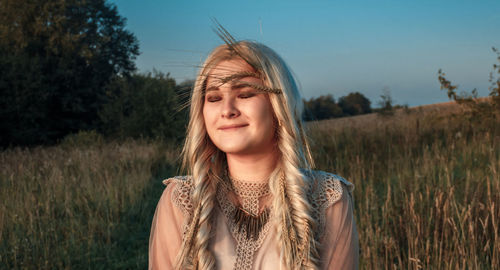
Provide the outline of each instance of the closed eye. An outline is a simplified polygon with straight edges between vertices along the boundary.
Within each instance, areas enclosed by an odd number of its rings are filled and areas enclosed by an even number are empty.
[[[216,102],[221,100],[222,98],[220,96],[216,95],[209,95],[207,96],[206,97],[206,101],[209,102]]]
[[[243,99],[250,98],[256,95],[256,93],[252,92],[243,92],[239,94],[238,97]]]

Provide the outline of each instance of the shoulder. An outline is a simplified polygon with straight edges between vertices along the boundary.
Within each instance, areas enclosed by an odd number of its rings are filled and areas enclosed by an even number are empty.
[[[173,269],[179,249],[181,249],[182,241],[187,231],[192,206],[190,198],[190,190],[191,182],[189,177],[181,176],[165,179],[163,182],[166,186],[157,205],[151,227],[149,243],[149,269]]]
[[[321,171],[317,171],[313,170],[309,171],[304,170],[303,173],[309,180],[310,188],[308,194],[308,199],[312,207],[312,212],[315,218],[319,223],[319,228],[318,235],[321,237],[325,231],[325,227],[328,219],[327,216],[327,212],[330,213],[332,209],[345,209],[352,208],[352,192],[354,189],[354,185],[342,177],[332,173]]]
[[[310,186],[309,194],[308,194],[310,201],[313,205],[314,208],[318,208],[319,211],[321,207],[322,208],[326,208],[332,205],[341,199],[343,194],[347,192],[350,196],[354,189],[354,185],[342,177],[332,173],[321,171],[314,170],[308,171],[302,171],[306,177],[309,178]]]
[[[162,181],[166,187],[163,193],[161,200],[166,200],[172,203],[183,212],[184,215],[189,216],[193,210],[193,206],[191,198],[192,191],[193,187],[192,183],[191,176],[177,176],[169,178]]]

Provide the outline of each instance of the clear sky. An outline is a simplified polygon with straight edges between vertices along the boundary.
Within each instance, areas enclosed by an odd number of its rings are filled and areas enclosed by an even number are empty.
[[[272,48],[281,55],[293,70],[299,82],[303,96],[308,98],[331,93],[336,99],[351,92],[358,91],[367,96],[375,107],[383,88],[389,88],[395,103],[413,106],[448,101],[446,92],[438,88],[437,71],[442,68],[453,83],[460,85],[459,90],[469,90],[477,88],[481,96],[488,95],[489,75],[497,59],[490,47],[500,48],[500,0],[452,1],[402,1],[316,1],[296,0],[241,1],[237,0],[221,1],[113,0],[122,16],[127,18],[127,28],[135,34],[139,41],[141,54],[136,61],[139,71],[146,72],[155,69],[169,74],[179,82],[195,78],[196,68],[211,50],[222,42],[212,30],[214,26],[211,18],[216,18],[236,39],[248,39],[261,42]]]

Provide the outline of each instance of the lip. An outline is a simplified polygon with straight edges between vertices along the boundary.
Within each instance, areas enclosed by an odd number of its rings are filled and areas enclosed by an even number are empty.
[[[222,130],[232,130],[248,126],[248,124],[235,124],[231,125],[227,125],[221,126],[217,129]]]

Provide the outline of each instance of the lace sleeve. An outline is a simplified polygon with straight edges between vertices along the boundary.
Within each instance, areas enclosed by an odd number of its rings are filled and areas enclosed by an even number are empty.
[[[177,177],[167,179],[162,182],[166,185],[167,187],[169,183],[175,183],[175,188],[173,188],[173,193],[171,197],[172,202],[183,212],[186,217],[190,216],[193,210],[193,206],[191,201],[191,197],[192,185],[191,180],[189,176],[175,176]]]
[[[190,184],[181,177],[166,179],[163,183],[167,185],[159,201],[154,215],[150,234],[149,247],[149,269],[172,269],[175,263],[176,257],[180,249],[192,206],[190,199]]]
[[[335,202],[326,209],[325,216],[325,227],[323,236],[320,240],[322,248],[321,255],[322,269],[358,269],[359,251],[358,236],[355,221],[353,215],[353,203],[351,193],[347,191],[348,186],[341,184],[342,191],[340,197]]]
[[[326,210],[329,208],[342,198],[345,188],[349,194],[354,190],[354,185],[343,178],[334,174],[321,171],[314,171],[312,175],[311,174],[313,180],[311,184],[311,190],[309,194],[309,199],[313,208],[315,217],[319,222],[319,229],[317,236],[320,240],[325,232]]]
[[[353,184],[341,177],[334,174],[321,171],[312,171],[306,174],[311,177],[309,199],[313,208],[313,215],[318,221],[319,228],[316,232],[315,237],[319,240],[321,247],[320,251],[321,269],[357,269],[358,265],[358,255],[359,251],[357,230],[353,215],[353,203],[352,192],[354,188]]]

